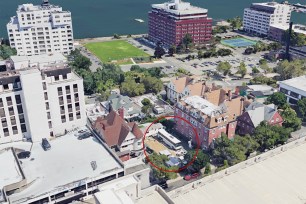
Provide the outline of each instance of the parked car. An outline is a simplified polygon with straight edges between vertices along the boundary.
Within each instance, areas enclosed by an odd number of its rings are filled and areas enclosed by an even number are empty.
[[[30,151],[23,151],[19,153],[18,152],[17,156],[19,159],[23,159],[28,158],[30,157],[31,153]]]
[[[92,135],[92,133],[88,132],[86,132],[84,133],[79,136],[78,137],[79,140],[85,139],[91,137]]]
[[[50,148],[51,150],[51,145],[50,144],[46,138],[43,138],[42,141],[42,146],[45,151],[49,150]]]
[[[151,148],[147,147],[146,146],[146,151],[148,154],[152,154],[154,152]]]
[[[187,181],[188,181],[192,179],[196,179],[199,175],[199,173],[192,173],[194,174],[189,174],[185,175],[184,179]]]

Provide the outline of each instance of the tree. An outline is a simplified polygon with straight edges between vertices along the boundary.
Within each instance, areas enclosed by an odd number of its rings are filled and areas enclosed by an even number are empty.
[[[222,133],[220,137],[216,139],[213,145],[213,149],[212,154],[213,159],[218,163],[222,163],[226,160],[231,165],[233,165],[245,160],[246,159],[245,148],[245,147],[237,145],[233,141],[229,140],[226,134]]]
[[[242,136],[236,135],[234,138],[234,145],[240,146],[241,150],[243,151],[246,156],[249,156],[250,154],[258,149],[259,145],[251,136],[247,134],[248,135]]]
[[[174,45],[173,45],[169,48],[168,53],[171,57],[172,56],[175,54],[176,54],[177,50],[177,47]]]
[[[245,63],[243,62],[241,62],[238,68],[238,72],[236,73],[241,74],[241,77],[244,78],[244,77],[247,73],[247,69]]]
[[[187,50],[190,46],[191,46],[193,42],[193,38],[192,38],[191,34],[187,33],[183,38],[182,40],[182,44],[184,44]]]
[[[157,45],[154,52],[154,57],[156,58],[160,58],[166,53],[164,49],[161,45]]]
[[[6,59],[9,58],[9,57],[17,54],[16,50],[7,45],[3,45],[5,44],[1,45],[0,46],[0,56],[2,59]]]
[[[155,77],[148,76],[144,78],[142,82],[143,82],[145,89],[147,93],[156,93],[156,94],[162,90],[163,88],[163,84],[161,80]]]
[[[297,104],[299,113],[302,115],[303,121],[306,117],[306,98],[301,98],[303,99],[298,100]]]
[[[260,72],[257,67],[253,67],[252,69],[252,73],[255,74],[260,73]]]
[[[140,95],[144,94],[145,90],[144,85],[140,83],[141,84],[137,84],[134,79],[129,78],[121,84],[120,90],[122,94],[125,94],[131,97]]]
[[[282,126],[286,128],[292,128],[293,130],[294,131],[299,130],[301,127],[302,122],[300,118],[297,117],[297,113],[291,108],[290,107],[290,106],[286,104],[286,105],[282,112],[281,111],[281,115],[283,119],[283,121]]]
[[[195,160],[192,164],[191,167],[196,171],[198,171],[205,167],[209,160],[209,159],[208,155],[204,154],[203,151],[199,150]],[[185,154],[184,159],[188,162],[192,161],[194,156],[196,153],[196,151],[194,150],[190,150],[192,151],[188,151],[186,155]]]
[[[148,98],[144,98],[141,102],[144,106],[151,105],[151,103],[149,99]]]
[[[246,48],[244,53],[247,55],[249,55],[253,53],[254,52],[254,48],[253,47],[249,47],[247,48]]]
[[[71,59],[70,65],[71,65],[73,69],[75,69],[78,74],[81,69],[85,70],[89,70],[89,69],[92,64],[92,63],[89,58],[86,57],[82,55],[79,49],[72,50],[69,56],[70,61]]]
[[[290,62],[286,60],[282,61],[274,68],[274,71],[280,75],[280,79],[283,80],[285,80],[300,76],[304,74],[305,74],[306,66],[305,60],[294,60]]]
[[[268,47],[269,50],[278,50],[282,48],[282,47],[281,43],[275,42],[273,42],[269,44]]]
[[[211,172],[211,165],[208,161],[205,167],[205,171],[204,174],[209,175]]]
[[[204,58],[203,57],[203,52],[204,51],[200,50],[198,52],[198,59]]]
[[[228,75],[232,66],[231,65],[229,62],[220,62],[217,67],[217,71],[222,72],[224,76]]]
[[[228,49],[224,49],[222,48],[218,50],[217,53],[218,56],[227,56],[232,54],[232,50]]]
[[[284,93],[280,92],[276,92],[274,93],[267,98],[267,103],[272,104],[270,103],[274,104],[280,108],[284,108],[284,107],[287,103],[287,99]]]
[[[265,149],[269,149],[272,147],[273,147],[278,144],[282,144],[287,141],[287,140],[289,137],[292,130],[291,128],[286,128],[277,126],[273,126],[269,125],[266,121],[262,121],[255,129],[254,135],[253,135],[255,140],[259,143],[259,150],[264,151]]]
[[[230,19],[226,20],[230,23],[232,29],[234,30],[235,29],[240,29],[242,27],[243,23],[242,19],[238,16],[232,19]]]
[[[121,37],[117,34],[116,33],[113,35],[114,39],[120,39]]]
[[[290,38],[290,45],[293,46],[301,46],[306,45],[306,36],[303,34],[295,33],[297,32],[292,32]],[[287,39],[289,34],[289,30],[287,30],[282,37],[282,42],[285,43],[287,42]]]
[[[172,132],[176,124],[173,120],[169,119],[163,119],[159,121],[161,122],[160,123],[165,127],[168,132]]]

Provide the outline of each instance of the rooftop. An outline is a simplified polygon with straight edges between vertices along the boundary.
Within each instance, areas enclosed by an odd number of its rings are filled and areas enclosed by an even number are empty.
[[[203,113],[207,115],[212,115],[213,112],[218,110],[221,109],[217,106],[213,104],[207,100],[199,96],[191,96],[189,97],[183,98],[182,101],[183,101],[187,104],[194,108],[199,110]]]
[[[11,56],[10,59],[15,63],[22,62],[39,63],[60,62],[58,61],[67,61],[67,59],[63,54],[59,53],[55,53],[53,54],[44,54],[40,55],[26,56]]]
[[[16,201],[22,202],[22,199],[25,199],[34,195],[36,196],[42,194],[52,191],[58,191],[65,188],[65,185],[74,182],[80,182],[85,179],[92,178],[115,171],[123,170],[121,164],[107,151],[103,145],[99,143],[96,139],[92,137],[84,140],[78,140],[76,136],[72,133],[69,134],[51,141],[50,140],[51,150],[47,151],[44,151],[40,143],[34,143],[31,150],[31,158],[22,160],[22,168],[28,183],[32,183],[29,187],[18,193],[13,193],[10,197],[11,202]],[[91,161],[96,161],[97,170],[92,170]]]
[[[247,165],[243,162],[232,167],[229,167],[233,170],[227,170],[227,175],[224,171],[205,178],[176,190],[169,193],[175,204],[195,203],[216,204],[247,204],[270,204],[274,203],[283,204],[301,204],[306,202],[306,190],[305,186],[306,174],[306,165],[305,161],[306,153],[306,147],[305,138],[301,138],[299,142],[295,141],[288,145],[284,152],[280,147],[273,150],[274,154],[270,151],[256,157],[261,158],[259,162],[251,163]]]
[[[160,4],[152,4],[152,8],[159,9],[172,13],[176,15],[180,15],[197,14],[207,14],[208,10],[203,8],[192,6],[191,6],[189,2],[184,2],[180,0],[172,0],[172,1]]]
[[[23,178],[18,166],[18,164],[13,154],[13,152],[11,148],[6,149],[0,150],[0,164],[5,165],[5,168],[0,168],[0,173],[1,177],[0,182],[0,189],[7,185],[21,181]],[[1,200],[1,192],[0,194],[0,202]]]
[[[293,28],[294,33],[295,32],[301,33],[306,35],[306,26],[304,25],[298,24],[294,24],[292,30]],[[285,31],[289,29],[289,25],[277,24],[273,24],[275,25],[270,25],[273,27],[284,30]]]
[[[291,86],[293,88],[300,89],[298,90],[306,91],[306,75],[302,76],[286,80],[277,82],[281,85],[282,84],[289,86]]]

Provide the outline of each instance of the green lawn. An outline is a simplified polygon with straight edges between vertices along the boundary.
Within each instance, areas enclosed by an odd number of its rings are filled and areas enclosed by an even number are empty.
[[[149,56],[148,54],[141,50],[135,47],[127,42],[123,40],[115,40],[117,41],[98,42],[85,44],[85,47],[91,52],[95,55],[103,62],[110,62],[113,60],[120,60],[128,58],[137,57],[142,57]]]

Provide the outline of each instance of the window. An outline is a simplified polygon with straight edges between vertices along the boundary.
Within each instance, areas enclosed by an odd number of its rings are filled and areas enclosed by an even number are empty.
[[[18,134],[18,131],[17,126],[13,126],[12,128],[13,132],[14,135]]]
[[[21,104],[21,99],[20,95],[15,95],[16,104]]]
[[[45,102],[46,110],[49,110],[49,103],[47,101],[46,104]]]
[[[4,90],[10,89],[9,88],[8,84],[4,84],[3,87]]]
[[[51,115],[50,112],[47,112],[47,118],[50,119],[51,119]]]
[[[10,116],[13,115],[14,115],[14,111],[13,107],[10,107],[8,108]]]
[[[3,107],[3,101],[1,97],[0,100],[0,107]]]
[[[73,113],[69,113],[69,121],[73,121]]]
[[[56,82],[57,81],[59,80],[59,76],[54,76]]]
[[[8,107],[9,106],[13,105],[12,104],[12,100],[11,97],[6,97]]]
[[[21,124],[21,130],[23,133],[28,131],[27,130],[27,129],[25,124]]]
[[[43,87],[43,90],[46,90],[47,89],[46,82],[44,82],[42,83]]]
[[[17,105],[18,114],[22,114],[23,112],[23,110],[22,105]]]
[[[62,91],[62,87],[58,87],[57,89],[58,91],[58,95],[62,95],[63,94]]]
[[[63,77],[64,80],[67,79],[67,74],[64,74]]]
[[[48,121],[48,124],[49,128],[52,128],[52,122],[50,121]]]
[[[66,121],[66,119],[65,115],[62,115],[61,117],[62,123],[65,123]]]
[[[25,123],[24,115],[22,114],[23,115],[19,115],[19,119],[20,123]]]
[[[79,119],[81,118],[81,116],[80,112],[76,112],[76,118]]]
[[[3,130],[4,134],[4,136],[9,136],[9,132],[8,128],[4,128]]]
[[[48,96],[47,92],[44,92],[44,99],[47,100],[48,100]]]
[[[11,120],[11,125],[16,125],[16,121],[15,116],[13,116],[9,119]]]

